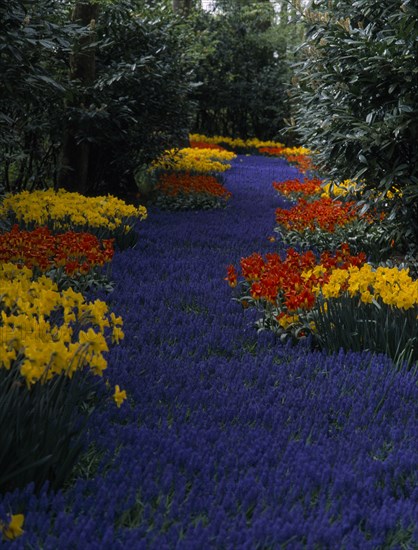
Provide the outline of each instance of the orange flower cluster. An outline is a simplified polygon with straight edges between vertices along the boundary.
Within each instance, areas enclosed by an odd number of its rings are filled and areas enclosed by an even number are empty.
[[[187,194],[202,193],[226,199],[230,198],[233,195],[221,185],[215,177],[204,175],[193,175],[189,173],[171,173],[167,174],[163,174],[160,179],[157,188],[162,193],[169,196],[175,196],[181,194]]]
[[[190,147],[200,149],[211,149],[225,151],[226,149],[218,144],[210,143],[195,141],[190,141]]]
[[[227,267],[227,276],[225,279],[232,288],[236,287],[238,282],[238,275],[234,266],[232,264]]]
[[[317,228],[330,232],[334,232],[337,226],[341,227],[355,220],[358,216],[358,209],[353,201],[344,203],[340,201],[334,201],[328,197],[323,197],[312,202],[308,202],[304,199],[300,199],[298,203],[290,209],[284,209],[280,208],[276,209],[276,222],[288,230],[302,231],[306,229],[314,230]]]
[[[67,275],[81,274],[89,272],[93,267],[102,266],[111,260],[114,254],[113,239],[109,239],[100,241],[97,237],[89,233],[69,232],[53,235],[47,227],[40,227],[32,231],[20,230],[16,224],[9,232],[0,235],[0,262],[9,262],[32,269],[37,268],[44,272],[56,267],[63,267]]]
[[[284,153],[283,152],[284,147],[261,147],[258,149],[260,153],[267,154],[273,156],[280,156]]]
[[[242,258],[240,263],[242,275],[249,286],[251,297],[256,300],[263,300],[279,306],[288,312],[294,312],[300,309],[308,310],[312,308],[315,302],[318,288],[327,282],[333,269],[347,269],[353,266],[361,267],[367,259],[364,252],[352,257],[348,245],[343,244],[339,250],[333,255],[328,251],[321,254],[319,261],[311,250],[301,254],[292,249],[288,249],[284,260],[276,253],[266,254],[265,260],[260,254],[255,253],[248,257]],[[238,275],[233,266],[229,266],[227,279],[231,287],[236,286]]]
[[[312,196],[317,194],[321,192],[321,185],[322,181],[317,178],[309,179],[305,178],[303,181],[296,179],[287,180],[283,182],[273,182],[273,187],[282,194],[286,196],[290,196],[293,198],[298,198],[302,196]]]
[[[309,170],[314,170],[315,168],[312,163],[311,159],[308,155],[295,152],[289,152],[288,148],[282,147],[262,147],[258,149],[260,153],[269,155],[274,156],[281,156],[285,158],[290,164],[294,164],[298,167],[300,171],[304,173]]]
[[[290,164],[296,165],[299,170],[304,173],[310,170],[316,169],[312,162],[310,157],[308,155],[300,154],[285,154],[283,155]]]

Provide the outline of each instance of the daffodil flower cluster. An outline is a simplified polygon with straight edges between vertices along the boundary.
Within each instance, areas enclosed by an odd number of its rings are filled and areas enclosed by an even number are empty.
[[[190,134],[189,137],[190,141],[200,142],[214,144],[224,144],[228,145],[232,148],[248,148],[273,147],[283,147],[283,143],[272,141],[264,141],[254,138],[244,140],[239,138],[232,138],[224,136],[218,136],[208,137],[204,135],[198,134]]]
[[[403,269],[383,267],[377,267],[375,270],[371,265],[367,263],[360,267],[351,267],[347,270],[335,269],[331,274],[327,283],[322,286],[321,293],[325,299],[338,298],[344,293],[348,293],[349,297],[359,297],[362,303],[371,303],[374,301],[380,301],[389,306],[400,309],[405,310],[418,306],[418,280],[414,280],[410,277],[408,269]]]
[[[344,197],[362,190],[363,186],[359,183],[353,180],[347,179],[340,182],[331,181],[327,183],[322,185],[322,197],[328,197],[332,198],[339,197]]]
[[[108,365],[103,353],[108,351],[108,339],[117,342],[123,338],[122,319],[109,312],[108,307],[103,301],[86,302],[84,296],[70,288],[60,292],[56,284],[44,276],[32,281],[32,270],[5,263],[0,268],[0,368],[11,369],[15,364],[19,367],[20,373],[29,387],[38,381],[44,382],[61,373],[71,377],[76,370],[88,366],[95,375],[101,376]]]
[[[185,148],[181,149],[173,149],[169,150],[161,157],[151,164],[151,170],[160,169],[172,171],[180,171],[204,173],[213,172],[223,172],[230,169],[231,165],[227,163],[237,157],[234,153],[225,150],[207,149]]]
[[[6,196],[0,206],[0,217],[6,217],[12,215],[19,224],[26,226],[47,226],[54,230],[68,230],[76,227],[103,228],[110,231],[121,228],[126,232],[132,230],[130,220],[138,218],[143,221],[147,216],[147,211],[144,206],[134,207],[113,196],[86,197],[77,193],[71,193],[61,189],[57,191],[51,190],[25,191],[16,194]]]
[[[307,155],[311,154],[311,150],[305,147],[301,146],[297,147],[283,147],[282,152],[283,156],[292,155]]]
[[[291,163],[297,165],[303,173],[313,168],[310,157],[311,151],[307,148],[301,146],[297,147],[285,147],[283,143],[272,141],[264,141],[254,138],[244,140],[239,138],[232,138],[224,136],[217,136],[209,137],[199,134],[190,134],[189,137],[190,142],[195,142],[201,144],[208,143],[226,146],[234,150],[248,149],[257,150],[261,154],[284,157]]]
[[[327,183],[322,185],[322,196],[334,198],[343,197],[357,193],[362,193],[365,189],[364,182],[347,179],[342,181],[330,181]],[[382,200],[398,198],[402,196],[401,191],[394,186],[391,190],[387,191],[385,195],[375,192],[371,195],[376,199]]]

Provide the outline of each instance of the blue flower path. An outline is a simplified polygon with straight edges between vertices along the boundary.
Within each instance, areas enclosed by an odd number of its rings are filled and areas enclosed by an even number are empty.
[[[25,511],[25,534],[7,548],[84,549],[155,549],[394,548],[417,539],[417,437],[416,408],[418,388],[408,373],[395,374],[389,360],[364,353],[327,356],[303,346],[283,346],[272,334],[255,332],[256,311],[242,310],[224,279],[227,265],[255,251],[265,254],[279,248],[267,238],[273,234],[275,208],[284,204],[270,183],[299,175],[296,169],[279,159],[239,156],[226,176],[226,187],[234,194],[226,210],[198,212],[161,212],[153,209],[142,228],[137,249],[117,254],[112,272],[117,285],[110,299],[111,308],[124,319],[125,340],[110,352],[108,378],[128,391],[129,400],[119,410],[110,402],[93,415],[89,439],[102,454],[94,476],[79,479],[63,494],[32,497],[30,489],[5,498],[3,505],[15,510],[19,502]]]

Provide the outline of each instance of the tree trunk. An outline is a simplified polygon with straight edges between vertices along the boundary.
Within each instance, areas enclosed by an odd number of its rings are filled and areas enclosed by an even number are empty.
[[[88,28],[88,32],[80,38],[75,46],[70,59],[70,79],[79,81],[81,87],[87,87],[93,85],[95,78],[95,48],[90,46],[95,40],[95,24],[99,11],[98,2],[78,1],[75,6],[72,17],[72,21],[84,27]],[[85,194],[88,189],[89,185],[88,177],[91,152],[91,144],[87,142],[77,143],[77,123],[67,121],[63,143],[63,151],[62,166],[59,177],[59,185],[70,191],[77,191]],[[80,109],[84,108],[83,96],[75,99],[71,106]]]

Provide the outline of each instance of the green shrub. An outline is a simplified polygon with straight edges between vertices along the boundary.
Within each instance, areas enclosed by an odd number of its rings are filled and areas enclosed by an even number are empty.
[[[341,348],[347,351],[370,351],[376,353],[383,353],[392,358],[395,364],[399,367],[405,364],[410,368],[416,368],[418,357],[418,338],[416,334],[416,324],[417,312],[416,307],[406,310],[395,308],[380,302],[364,303],[357,299],[344,295],[338,298],[326,300],[318,299],[316,307],[311,312],[309,317],[315,324],[314,339],[321,347],[331,353],[338,352]]]
[[[395,243],[394,239],[396,227],[392,222],[384,221],[371,223],[366,219],[360,218],[355,221],[341,227],[337,227],[334,232],[329,232],[325,231],[319,227],[313,230],[308,228],[303,231],[288,230],[279,225],[275,230],[280,236],[281,240],[285,245],[297,248],[303,250],[308,250],[312,249],[319,253],[328,250],[334,250],[340,247],[344,243],[348,244],[352,253],[357,254],[361,252],[365,253],[369,261],[379,263],[391,257],[397,245],[403,244],[398,239]]]
[[[83,448],[83,438],[86,427],[88,403],[92,411],[93,399],[97,383],[87,371],[75,373],[71,379],[63,375],[58,376],[49,381],[42,383],[38,382],[28,389],[18,371],[18,366],[14,366],[9,370],[0,367],[0,421],[2,428],[0,432],[0,492],[6,492],[33,482],[38,491],[47,480],[51,488],[56,489],[62,486],[68,478]]]
[[[297,83],[294,90],[297,126],[303,143],[317,152],[314,162],[330,176],[339,179],[363,179],[366,184],[366,200],[370,199],[374,190],[384,194],[396,187],[401,193],[391,207],[398,219],[405,222],[403,230],[410,240],[418,241],[418,66],[418,8],[412,1],[384,0],[378,2],[374,0],[315,0],[304,16],[308,27],[307,40],[304,46],[304,61],[299,65]]]

